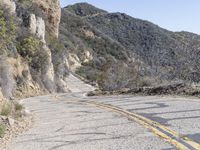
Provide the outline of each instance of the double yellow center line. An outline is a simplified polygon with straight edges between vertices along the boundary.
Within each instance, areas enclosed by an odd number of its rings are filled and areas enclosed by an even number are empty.
[[[178,133],[159,123],[149,119],[145,117],[140,115],[133,112],[128,111],[121,108],[106,104],[100,103],[93,101],[83,100],[85,101],[77,100],[67,101],[69,103],[75,103],[89,105],[91,106],[109,110],[109,111],[114,112],[115,112],[122,115],[127,118],[140,124],[146,128],[150,130],[156,135],[164,139],[169,142],[169,143],[174,145],[177,149],[182,150],[200,150],[200,144],[187,137],[183,136],[182,136]]]

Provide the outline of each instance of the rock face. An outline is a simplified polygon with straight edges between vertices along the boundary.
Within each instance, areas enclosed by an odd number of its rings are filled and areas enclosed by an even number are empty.
[[[38,38],[45,44],[46,43],[45,38],[45,34],[46,32],[50,32],[50,34],[56,37],[58,37],[59,31],[59,26],[61,13],[59,0],[53,0],[55,1],[49,0],[35,0],[34,2],[43,12],[43,13],[45,16],[46,21],[44,21],[44,18],[39,17],[34,14],[30,14],[29,17],[29,21],[28,19],[29,24],[28,27],[31,34],[36,36]],[[42,70],[42,75],[41,77],[44,85],[47,90],[52,93],[53,92],[55,92],[55,78],[54,73],[55,75],[54,67],[52,62],[52,58],[51,51],[48,47],[47,45],[44,45],[44,49],[49,57],[47,59]]]
[[[9,62],[8,59],[2,56],[0,56],[0,65],[1,63],[0,70],[0,81],[1,89],[3,96],[7,98],[11,98],[12,96],[12,91],[14,87],[15,83],[13,77],[13,70],[12,66]]]
[[[45,43],[45,24],[44,20],[40,17],[36,17],[35,14],[30,14],[29,19],[29,27],[30,33],[34,35],[38,38],[41,39],[42,42]]]
[[[57,37],[58,37],[59,31],[59,27],[61,12],[60,1],[58,0],[34,0],[34,1],[47,17],[47,24],[49,25],[47,25],[49,29],[52,33],[54,35]]]
[[[16,10],[16,6],[14,1],[12,0],[1,0],[0,4],[1,3],[3,5],[8,9],[9,9],[10,13],[15,13]]]
[[[44,49],[46,52],[48,56],[45,62],[44,66],[42,70],[42,80],[45,87],[48,91],[52,93],[55,92],[54,74],[55,73],[54,71],[54,67],[52,61],[52,59],[51,50],[47,47],[45,45]]]
[[[56,41],[59,33],[59,26],[61,14],[60,1],[58,0],[33,0],[32,4],[24,3],[27,1],[13,0],[0,0],[0,5],[7,9],[9,14],[8,15],[16,17],[16,25],[20,35],[16,35],[15,44],[13,41],[13,46],[15,50],[14,58],[6,56],[4,58],[0,56],[0,101],[4,98],[11,99],[14,97],[22,98],[23,97],[28,97],[36,95],[40,95],[47,92],[53,93],[54,92],[64,92],[68,91],[67,86],[65,79],[67,77],[69,64],[68,66],[67,54],[66,56],[61,53],[57,54],[64,57],[62,58],[56,55],[56,59],[52,52],[54,51],[47,40],[49,38],[45,35],[48,31],[50,37],[54,39],[54,43]],[[17,47],[18,43],[20,45],[24,39],[27,39],[34,45],[33,51],[34,53],[39,52],[36,54],[30,53],[28,54],[33,54],[28,61],[19,51]],[[34,47],[36,44],[28,39],[29,37],[34,38],[38,43],[38,39],[42,42],[42,46],[37,49]],[[36,60],[33,64],[29,63],[34,59]],[[39,65],[34,68],[34,64]]]

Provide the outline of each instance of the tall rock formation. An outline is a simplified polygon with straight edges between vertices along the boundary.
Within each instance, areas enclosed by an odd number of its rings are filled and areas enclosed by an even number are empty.
[[[35,14],[31,14],[29,18],[30,25],[29,28],[30,28],[32,33],[38,37],[44,43],[46,43],[45,38],[45,36],[46,30],[50,31],[50,34],[56,37],[58,37],[59,31],[59,26],[61,14],[60,1],[58,0],[34,0],[34,3],[39,7],[37,8],[41,9],[46,18],[46,22],[43,21],[44,19],[40,17],[36,16],[33,15]],[[52,56],[51,51],[46,44],[45,46],[44,44],[44,49],[46,52],[48,57],[44,65],[42,72],[42,80],[46,89],[50,92],[55,92],[56,89],[55,84],[55,74],[54,67],[52,61]]]
[[[58,37],[59,31],[59,25],[60,21],[61,13],[60,1],[58,0],[34,0],[34,1],[43,12],[46,16],[47,18],[47,22],[49,29],[53,34],[54,35],[57,37]]]
[[[6,98],[12,98],[13,96],[20,97],[26,97],[38,94],[48,91],[52,93],[55,92],[67,92],[67,85],[65,81],[67,74],[68,63],[66,63],[67,57],[60,58],[59,56],[55,58],[55,54],[52,54],[52,51],[54,51],[47,41],[47,36],[44,34],[48,33],[54,40],[53,44],[56,44],[59,33],[59,26],[61,14],[60,1],[58,0],[31,0],[30,3],[26,1],[14,0],[0,0],[0,5],[7,9],[9,13],[8,16],[15,16],[17,29],[21,32],[18,34],[20,35],[16,34],[15,42],[13,42],[13,47],[15,50],[15,55],[13,51],[13,57],[6,56],[4,57],[0,56],[0,62],[3,61],[0,65],[0,99],[2,99],[2,95]],[[29,37],[35,38],[35,40],[39,40],[43,43],[41,47],[37,49],[38,52],[35,57],[34,55],[30,56],[31,57],[28,61],[26,56],[19,52],[23,50],[28,52],[27,48],[23,49],[23,47],[17,48],[17,45],[20,45],[23,40],[26,39],[25,41],[30,43],[33,42],[31,38],[29,40]],[[32,63],[31,65],[33,59],[35,59],[35,64],[40,66],[36,69],[34,67]],[[66,54],[59,53],[58,55],[56,52],[56,55],[64,56]],[[10,67],[7,67],[1,64],[6,64]],[[33,48],[34,54],[36,49]],[[7,79],[11,79],[8,82]],[[60,84],[62,80],[62,85]]]
[[[3,4],[5,8],[10,9],[8,10],[12,13],[15,13],[16,9],[16,5],[14,1],[12,0],[1,0],[0,3],[2,6]]]

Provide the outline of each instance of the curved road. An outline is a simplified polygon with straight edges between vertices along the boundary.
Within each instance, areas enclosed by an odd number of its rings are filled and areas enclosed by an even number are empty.
[[[19,136],[14,140],[9,149],[12,150],[161,150],[184,149],[200,149],[199,145],[200,141],[200,99],[165,97],[148,96],[144,97],[140,96],[133,96],[129,95],[125,96],[115,96],[87,97],[83,95],[88,91],[93,89],[73,76],[70,76],[68,80],[68,86],[72,89],[72,93],[62,94],[55,96],[44,96],[27,99],[23,101],[24,105],[35,115],[35,121],[33,127],[28,131]]]

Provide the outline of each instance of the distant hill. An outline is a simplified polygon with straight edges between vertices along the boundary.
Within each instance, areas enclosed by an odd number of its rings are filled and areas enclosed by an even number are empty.
[[[94,6],[87,3],[77,3],[79,4],[71,5],[70,5],[64,8],[65,9],[66,9],[72,13],[74,13],[76,15],[83,17],[94,15],[98,14],[107,13],[107,11],[94,7]]]
[[[96,81],[100,83],[104,82],[111,85],[110,80],[114,80],[113,83],[118,83],[118,86],[109,86],[104,84],[104,88],[111,89],[134,86],[148,85],[155,81],[169,81],[200,82],[200,36],[196,34],[185,32],[172,32],[162,28],[150,22],[134,18],[123,13],[109,13],[86,3],[79,3],[77,4],[68,6],[64,8],[63,7],[60,28],[60,36],[61,40],[65,41],[65,46],[78,56],[82,65],[78,70],[79,74],[93,81]],[[89,50],[93,58],[87,63],[83,63],[84,60],[80,57],[84,57],[83,53]],[[108,76],[112,76],[112,78],[108,80]],[[133,80],[137,80],[139,78],[139,83]],[[117,69],[112,70],[113,66]],[[120,66],[120,70],[116,68]],[[98,74],[98,79],[96,75],[96,74]]]

